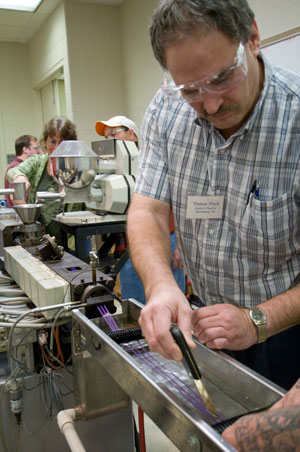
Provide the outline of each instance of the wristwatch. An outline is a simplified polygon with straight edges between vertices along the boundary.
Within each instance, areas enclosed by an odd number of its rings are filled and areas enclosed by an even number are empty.
[[[257,343],[261,343],[265,341],[266,339],[266,330],[267,318],[265,313],[259,308],[255,308],[250,310],[249,314],[251,319],[255,325],[257,329],[258,335],[258,339]]]

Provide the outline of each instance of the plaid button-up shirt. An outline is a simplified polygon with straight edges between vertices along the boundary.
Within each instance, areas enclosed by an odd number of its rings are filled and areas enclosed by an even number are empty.
[[[135,188],[135,192],[171,203],[174,214],[177,243],[194,290],[205,304],[228,302],[245,307],[252,307],[292,287],[300,281],[300,75],[270,66],[264,58],[265,76],[263,90],[247,122],[226,141],[213,125],[197,117],[196,113],[179,95],[177,100],[171,99],[159,90],[146,112],[141,132],[142,138],[140,167]],[[221,219],[186,219],[188,196],[224,196],[223,214]],[[259,195],[248,202],[249,194],[255,180],[259,186]]]

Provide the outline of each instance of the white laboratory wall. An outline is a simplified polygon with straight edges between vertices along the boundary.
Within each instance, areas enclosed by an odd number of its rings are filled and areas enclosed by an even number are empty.
[[[70,93],[72,101],[72,115],[74,122],[78,125],[79,138],[89,143],[100,138],[93,129],[97,120],[106,119],[117,114],[126,114],[124,90],[123,69],[123,61],[121,48],[120,7],[76,2],[72,0],[65,0],[67,34],[68,38],[68,50],[70,74]]]
[[[0,42],[0,59],[1,63],[0,78],[0,187],[4,187],[4,174],[7,167],[7,154],[15,154],[15,150],[14,143],[16,138],[24,134],[31,134],[35,136],[39,133],[35,123],[34,93],[32,88],[29,69],[28,60],[27,46],[19,43],[12,43]]]
[[[51,79],[60,66],[64,66],[67,116],[78,125],[79,139],[89,142],[99,138],[94,131],[94,122],[99,119],[105,119],[115,114],[125,114],[133,119],[140,127],[145,110],[152,96],[160,85],[162,73],[152,54],[148,32],[149,19],[156,4],[157,0],[127,0],[120,6],[99,5],[75,0],[64,0],[33,38],[26,44],[0,42],[1,69],[0,74],[0,187],[3,187],[3,177],[6,167],[6,154],[14,153],[14,140],[19,135],[28,133],[41,137],[43,124],[38,90]],[[300,8],[300,0],[248,0],[255,12],[262,40],[299,26]]]
[[[69,89],[68,53],[66,32],[64,4],[61,4],[53,13],[31,40],[28,43],[29,64],[31,71],[31,82],[36,94],[36,111],[38,111],[39,127],[40,131],[39,136],[41,137],[44,124],[44,120],[48,120],[49,118],[43,119],[39,90],[48,84],[54,79],[62,67],[65,74],[65,83],[66,89]],[[71,111],[71,99],[69,95],[67,98],[67,110]],[[55,112],[55,106],[51,109]]]
[[[300,0],[248,0],[251,7],[255,13],[261,37],[261,40],[264,40],[297,27],[300,25]]]
[[[148,30],[151,15],[157,3],[157,0],[127,0],[121,7],[122,52],[123,53],[124,69],[123,73],[125,88],[125,98],[127,115],[136,122],[139,128],[140,128],[145,111],[153,96],[161,84],[163,73],[158,63],[155,59],[152,52]]]
[[[38,90],[64,62],[67,56],[63,5],[61,5],[42,27],[34,37],[26,44],[0,42],[0,58],[1,62],[0,83],[0,187],[4,187],[4,175],[7,165],[7,154],[15,154],[14,142],[17,137],[24,134],[31,134],[41,139],[43,123],[40,99]]]
[[[66,64],[68,58],[67,51],[67,46],[64,5],[62,3],[54,12],[51,16],[42,26],[32,39],[28,42],[29,58],[29,63],[31,68],[32,82],[34,87],[38,88],[44,85],[47,79],[50,79],[54,72],[58,70],[60,66]]]

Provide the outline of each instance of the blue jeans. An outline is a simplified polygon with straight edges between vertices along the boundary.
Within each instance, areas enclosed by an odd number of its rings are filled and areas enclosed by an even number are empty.
[[[143,285],[141,281],[134,268],[130,259],[129,258],[119,273],[120,279],[121,299],[133,298],[142,303],[145,304],[146,302]],[[184,269],[174,269],[172,263],[171,265],[172,271],[175,279],[182,292],[185,293],[186,282],[185,280]],[[170,236],[171,240],[171,252],[173,255],[173,252],[176,247],[176,243],[175,234],[172,232]]]

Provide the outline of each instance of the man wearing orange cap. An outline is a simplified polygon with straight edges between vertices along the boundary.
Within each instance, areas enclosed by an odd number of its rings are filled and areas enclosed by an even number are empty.
[[[130,141],[134,141],[138,147],[138,129],[135,123],[125,116],[115,116],[106,121],[97,121],[95,125],[96,132],[107,139],[113,139]],[[144,304],[146,303],[143,285],[134,268],[130,259],[129,258],[120,271],[120,286],[122,299],[134,298]],[[171,266],[174,277],[181,290],[185,293],[185,289],[186,285],[184,272],[179,252],[176,243],[174,228],[174,221],[173,214],[171,211],[170,222],[171,254],[172,256]]]
[[[95,129],[97,133],[101,136],[103,136],[107,139],[112,138],[120,140],[129,141],[134,141],[138,144],[138,129],[135,123],[131,120],[125,116],[115,116],[106,121],[97,121],[95,125]]]

